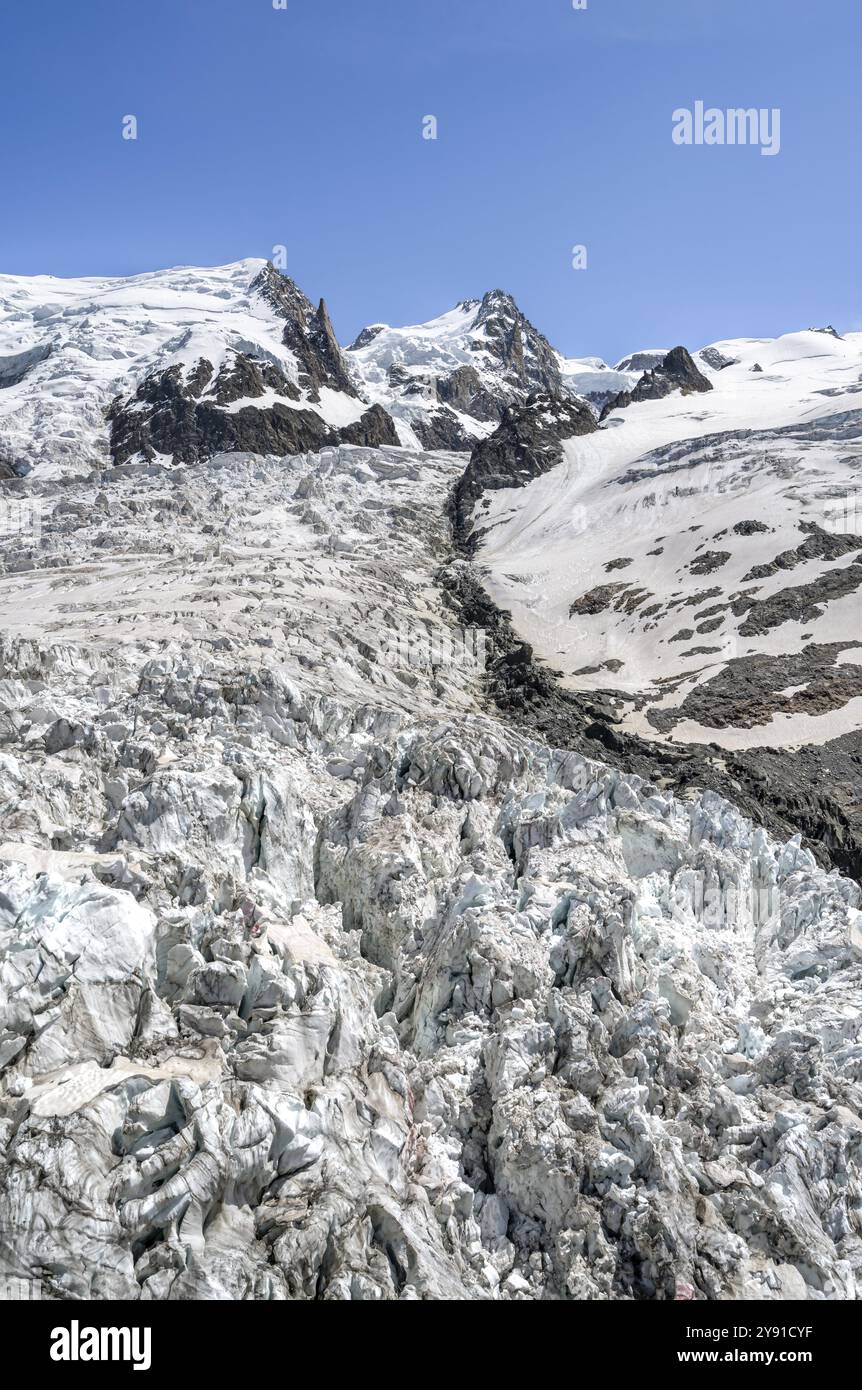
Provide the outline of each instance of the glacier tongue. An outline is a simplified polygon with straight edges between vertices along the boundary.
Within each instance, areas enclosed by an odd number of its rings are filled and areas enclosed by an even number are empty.
[[[798,840],[778,845],[714,792],[684,798],[511,729],[485,708],[481,671],[435,581],[446,541],[444,502],[464,463],[455,456],[345,447],[289,460],[229,456],[166,481],[160,469],[116,469],[95,484],[29,485],[45,506],[42,540],[24,567],[5,576],[0,664],[0,1134],[0,1271],[39,1281],[45,1297],[176,1299],[851,1299],[859,1296],[862,924],[858,886],[820,869]]]

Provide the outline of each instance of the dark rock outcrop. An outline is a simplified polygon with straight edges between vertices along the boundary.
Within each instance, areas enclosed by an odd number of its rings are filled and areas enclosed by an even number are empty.
[[[374,404],[356,422],[337,431],[338,442],[366,447],[397,446],[400,442],[392,419],[382,406]]]
[[[455,370],[447,377],[440,378],[436,383],[436,393],[441,402],[480,421],[501,421],[504,407],[497,397],[484,387],[476,368],[466,365]]]
[[[289,380],[280,367],[272,362],[255,360],[243,354],[236,354],[232,362],[224,364],[215,383],[214,394],[216,403],[222,407],[238,400],[261,397],[270,389],[294,402],[302,398],[297,386]]]
[[[424,418],[418,416],[410,422],[411,426],[419,441],[422,448],[428,450],[445,450],[455,452],[470,452],[476,442],[467,435],[461,422],[453,410],[443,407],[431,415]]]
[[[712,385],[697,368],[689,352],[681,345],[670,351],[657,366],[644,372],[640,380],[632,390],[622,392],[605,406],[600,417],[603,421],[614,411],[638,402],[662,399],[678,389],[683,395],[699,392],[707,392],[713,389]]]
[[[363,328],[349,347],[347,351],[355,351],[367,346],[377,338],[381,332],[385,331],[386,325],[382,324],[375,324]]]
[[[160,455],[169,457],[173,464],[191,464],[225,451],[290,454],[316,450],[328,444],[333,434],[317,413],[277,404],[265,410],[248,405],[230,413],[220,407],[214,399],[196,400],[182,380],[181,368],[173,367],[142,382],[131,402],[115,401],[107,415],[111,430],[111,452],[115,464],[122,464],[139,454],[150,462]]]
[[[730,358],[723,354],[716,347],[709,347],[700,351],[699,356],[708,366],[715,370],[720,371],[737,364],[738,359]]]
[[[480,302],[472,331],[481,341],[481,352],[488,360],[488,364],[497,368],[508,385],[523,393],[546,392],[562,394],[562,382],[556,354],[548,341],[523,314],[512,297],[498,288],[487,293]]]
[[[694,558],[689,567],[690,573],[697,576],[710,574],[723,567],[732,557],[730,551],[706,551]]]
[[[768,724],[776,713],[817,716],[840,708],[851,700],[862,696],[862,666],[851,661],[840,663],[839,656],[859,647],[859,642],[810,644],[798,652],[774,656],[760,654],[733,659],[715,675],[689,692],[678,707],[649,710],[647,717],[651,725],[660,731],[671,731],[681,719],[691,720],[710,728],[752,728]]]
[[[596,586],[572,602],[569,608],[569,617],[580,616],[594,616],[612,610],[622,595],[628,592],[630,585],[626,582],[615,582]]]
[[[788,622],[813,622],[823,616],[824,605],[862,589],[862,558],[858,558],[845,567],[826,571],[807,584],[788,587],[760,600],[753,600],[747,596],[736,600],[732,606],[735,617],[746,616],[738,631],[741,637],[763,635]]]
[[[259,294],[285,321],[283,342],[296,357],[299,367],[299,382],[314,403],[318,401],[320,388],[325,386],[352,396],[359,395],[334,334],[325,301],[321,300],[316,310],[297,285],[268,263],[252,283],[249,292]]]
[[[791,570],[808,561],[817,559],[833,561],[855,551],[862,551],[862,537],[847,533],[837,533],[827,532],[814,523],[808,523],[801,528],[809,532],[805,541],[794,549],[781,552],[769,563],[753,567],[743,578],[743,583],[768,578],[782,571]]]
[[[594,432],[597,427],[595,417],[587,404],[575,398],[539,393],[530,396],[525,405],[506,407],[499,428],[474,448],[468,467],[456,487],[451,504],[456,535],[460,543],[467,543],[473,528],[473,507],[485,492],[524,485],[552,468],[561,460],[563,443],[569,438]]]
[[[202,360],[187,376],[178,365],[144,379],[131,400],[116,399],[108,413],[113,463],[122,464],[139,454],[148,461],[166,455],[174,465],[194,463],[222,452],[242,452],[285,455],[312,452],[331,444],[344,443],[370,446],[397,445],[398,437],[390,416],[379,404],[368,408],[356,422],[336,430],[313,410],[277,402],[264,408],[248,404],[236,410],[225,409],[223,404],[263,394],[265,389],[275,389],[292,401],[299,398],[299,392],[276,367],[238,355],[231,367],[219,375],[214,392],[200,398],[212,376],[212,365]]]
[[[229,354],[214,380],[214,365],[202,358],[188,370],[179,364],[150,374],[129,398],[117,398],[107,412],[112,458],[119,465],[138,455],[148,460],[165,455],[175,464],[190,464],[222,452],[297,454],[340,443],[368,446],[397,445],[399,441],[392,419],[380,405],[371,406],[351,425],[335,428],[309,406],[319,404],[323,387],[361,401],[334,334],[324,300],[316,310],[299,288],[268,263],[252,282],[248,292],[263,299],[284,322],[283,341],[297,361],[297,380],[292,380],[278,362],[237,350]],[[270,403],[232,408],[238,402],[259,400],[269,395]],[[272,394],[285,400],[272,402]]]

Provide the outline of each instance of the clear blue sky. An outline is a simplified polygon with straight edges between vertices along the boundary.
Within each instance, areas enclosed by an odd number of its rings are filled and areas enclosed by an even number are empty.
[[[348,341],[367,321],[418,322],[497,285],[508,290],[554,343],[570,354],[596,353],[612,359],[639,347],[777,332],[827,322],[862,329],[860,282],[862,4],[857,0],[594,0],[577,12],[569,0],[289,0],[286,12],[258,0],[6,0],[0,12],[0,189],[0,270],[11,273],[123,274],[176,264],[215,264],[289,247],[288,271],[311,296],[326,295],[339,337]],[[781,153],[768,159],[755,148],[679,148],[671,142],[672,111],[700,100],[717,107],[781,107]],[[588,246],[589,270],[571,270],[571,246]],[[438,141],[421,139],[421,120],[430,113],[439,119]],[[139,119],[138,141],[121,139],[122,117]]]

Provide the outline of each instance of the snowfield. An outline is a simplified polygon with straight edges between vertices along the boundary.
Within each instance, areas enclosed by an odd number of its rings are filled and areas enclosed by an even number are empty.
[[[753,594],[758,602],[852,564],[860,546],[837,558],[814,558],[752,584],[749,572],[804,543],[806,523],[834,535],[862,534],[862,510],[856,503],[862,459],[858,414],[862,389],[862,334],[840,340],[822,332],[803,332],[772,340],[737,340],[713,345],[735,363],[718,372],[697,359],[715,389],[706,396],[671,396],[612,413],[601,431],[566,443],[564,462],[525,488],[496,490],[481,515],[483,541],[479,555],[493,599],[513,614],[515,626],[572,689],[610,689],[635,697],[645,696],[648,709],[678,708],[690,692],[719,673],[729,660],[751,655],[783,656],[801,652],[807,638],[841,647],[834,660],[858,666],[862,627],[857,589],[824,602],[823,615],[798,617],[757,635],[744,632],[746,610],[734,615],[729,602]],[[724,729],[685,718],[665,733],[653,727],[643,709],[627,708],[624,725],[645,734],[737,746],[821,742],[859,726],[859,701],[819,714],[775,712],[772,718],[751,728]],[[585,595],[610,584],[620,588],[595,600],[596,613],[570,611]],[[744,535],[735,531],[753,520],[764,528]]]

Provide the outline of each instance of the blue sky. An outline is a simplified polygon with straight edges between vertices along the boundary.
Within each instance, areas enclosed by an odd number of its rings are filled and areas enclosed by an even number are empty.
[[[285,11],[259,0],[8,0],[1,13],[0,270],[10,273],[125,274],[175,264],[215,264],[288,247],[288,271],[312,297],[326,295],[339,337],[348,341],[367,321],[418,322],[496,286],[509,290],[536,324],[565,352],[614,358],[638,348],[780,332],[833,320],[838,328],[862,328],[859,263],[861,119],[858,97],[862,7],[856,0],[594,0],[578,12],[569,0],[289,0]],[[671,138],[673,111],[699,100],[716,107],[781,108],[781,153],[766,159],[756,147],[677,148]],[[138,117],[138,141],[121,139],[122,117]],[[571,247],[587,246],[588,270],[572,270]],[[422,140],[422,117],[437,116],[438,140]]]

